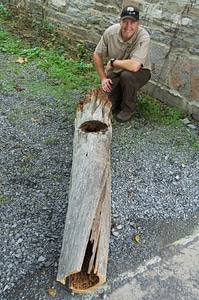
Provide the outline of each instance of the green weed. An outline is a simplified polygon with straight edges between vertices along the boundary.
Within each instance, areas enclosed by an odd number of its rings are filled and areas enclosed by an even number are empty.
[[[0,51],[4,52],[21,57],[27,58],[30,62],[34,61],[38,64],[36,65],[41,68],[48,73],[49,81],[50,84],[54,85],[54,79],[59,80],[59,83],[65,86],[65,90],[87,90],[92,88],[100,83],[96,72],[92,63],[87,62],[80,58],[85,51],[81,50],[81,55],[78,54],[79,52],[77,51],[77,58],[73,58],[66,56],[69,55],[65,53],[59,54],[64,51],[58,51],[54,49],[49,50],[39,47],[30,47],[30,45],[25,44],[19,39],[15,39],[11,36],[4,30],[0,30],[0,38],[2,42],[0,46]],[[78,44],[79,49],[85,49],[80,47],[80,44]],[[60,46],[59,50],[64,49]]]
[[[61,181],[62,179],[62,175],[53,175],[53,174],[50,176],[52,180],[57,181]]]
[[[6,203],[7,199],[5,197],[1,196],[0,197],[0,205],[1,205],[5,203]]]
[[[0,4],[0,19],[3,20],[7,20],[10,16],[10,14],[6,7],[2,4]]]
[[[12,38],[8,33],[3,30],[1,30],[0,33],[1,44],[0,45],[0,50],[1,52],[5,52],[9,54],[16,54],[20,55],[23,50],[22,48],[22,44],[21,40],[18,39],[14,40]]]
[[[49,145],[55,145],[56,143],[56,139],[53,137],[48,137],[44,142],[44,144],[48,146]]]
[[[8,38],[8,33],[4,30],[1,28],[0,31],[0,39],[1,43],[2,41],[6,41]]]
[[[45,55],[45,51],[44,53],[43,49],[41,49],[38,47],[35,47],[31,48],[24,49],[20,52],[20,56],[24,57],[29,59],[40,58]]]
[[[170,107],[165,104],[164,104],[158,100],[145,95],[141,95],[143,96],[138,99],[136,108],[137,112],[141,114],[146,120],[149,120],[158,122],[160,121],[166,125],[176,125],[180,123],[180,120],[183,116],[183,111],[180,109],[176,107]]]
[[[23,168],[23,172],[25,176],[26,175],[30,172],[31,168],[31,167],[24,166]]]

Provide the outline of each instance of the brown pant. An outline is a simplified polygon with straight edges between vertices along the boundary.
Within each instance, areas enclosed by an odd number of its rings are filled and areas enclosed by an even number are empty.
[[[127,112],[133,112],[134,110],[137,98],[137,94],[138,90],[146,84],[149,80],[151,76],[150,70],[146,69],[141,69],[137,72],[133,72],[125,70],[118,74],[119,73],[112,73],[114,72],[109,73],[108,77],[112,80],[113,84],[112,85],[112,90],[108,95],[109,98],[112,103],[114,108],[116,109],[120,107],[122,111]]]

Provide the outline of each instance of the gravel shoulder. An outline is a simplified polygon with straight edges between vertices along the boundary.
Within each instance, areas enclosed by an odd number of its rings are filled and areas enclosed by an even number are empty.
[[[0,296],[1,300],[36,299],[53,299],[46,291],[53,287],[57,293],[55,299],[89,299],[86,295],[71,295],[67,285],[63,286],[55,281],[63,234],[68,198],[68,189],[72,162],[75,104],[85,96],[78,91],[66,92],[59,87],[50,85],[47,81],[48,76],[33,64],[29,64],[16,68],[13,64],[16,58],[0,54],[1,65],[0,86],[0,148],[0,198]],[[123,124],[113,122],[113,135],[111,151],[112,191],[112,229],[107,270],[107,281],[112,283],[122,273],[137,269],[140,265],[163,252],[168,244],[191,233],[199,223],[199,125],[192,120],[182,122],[175,126],[166,126],[140,117]],[[103,299],[104,295],[101,290],[88,297],[92,299]],[[119,287],[123,282],[115,281],[109,292]],[[135,237],[139,233],[140,241],[136,244]],[[69,99],[73,101],[73,106],[69,106]],[[7,89],[9,82],[13,84],[11,88]]]

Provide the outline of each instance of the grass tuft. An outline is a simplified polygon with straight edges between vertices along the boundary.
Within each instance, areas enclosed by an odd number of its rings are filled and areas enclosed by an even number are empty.
[[[140,113],[146,120],[150,120],[155,122],[159,122],[160,121],[166,125],[176,125],[180,123],[180,119],[184,117],[184,115],[183,111],[179,108],[175,107],[171,107],[165,104],[158,100],[146,95],[142,95],[138,100],[136,109],[138,113]]]

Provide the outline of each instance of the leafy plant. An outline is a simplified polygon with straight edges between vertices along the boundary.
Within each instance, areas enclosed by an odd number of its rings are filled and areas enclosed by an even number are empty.
[[[52,145],[56,144],[56,139],[53,137],[48,137],[44,142],[44,144],[48,146],[48,145]]]
[[[1,43],[0,47],[0,51],[9,53],[10,54],[20,54],[22,50],[22,47],[21,40],[17,39],[15,40],[4,30],[0,30],[0,39]]]
[[[142,96],[138,98],[136,110],[140,113],[147,119],[149,119],[155,121],[160,121],[164,123],[166,125],[174,125],[180,122],[180,118],[181,119],[183,115],[183,111],[180,109],[176,107],[170,107],[156,99],[153,98],[146,95],[142,95]]]
[[[6,31],[1,28],[0,31],[0,41],[3,42],[1,41],[6,41],[6,40],[8,37],[8,35]]]
[[[31,48],[24,49],[20,52],[20,56],[25,57],[29,59],[38,58],[38,57],[41,58],[44,54],[43,50],[38,47],[35,47]]]
[[[78,43],[77,46],[78,54],[78,58],[80,58],[80,59],[84,57],[87,53],[88,51],[85,46],[86,45],[84,45],[80,43]]]
[[[3,20],[7,20],[10,16],[10,14],[6,7],[2,4],[0,4],[0,18]]]
[[[6,203],[7,199],[5,197],[1,196],[0,197],[0,205]]]

